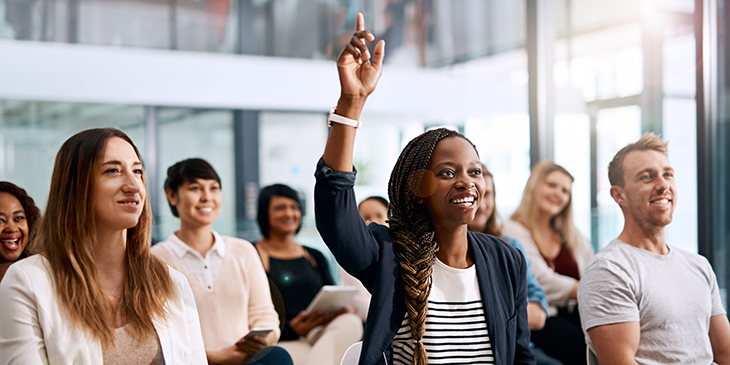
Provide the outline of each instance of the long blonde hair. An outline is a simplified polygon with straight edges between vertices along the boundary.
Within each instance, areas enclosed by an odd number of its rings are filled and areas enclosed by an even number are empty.
[[[533,168],[530,176],[526,184],[521,201],[518,207],[512,215],[511,219],[520,223],[531,233],[533,240],[537,241],[534,233],[537,227],[537,222],[539,213],[538,201],[537,197],[539,191],[546,182],[547,176],[553,172],[558,171],[569,177],[573,183],[574,178],[566,169],[550,160],[544,160],[537,163]],[[550,220],[550,226],[561,238],[571,252],[575,252],[580,242],[580,236],[578,231],[574,224],[573,218],[572,197],[572,190],[570,198],[565,208]]]
[[[94,254],[94,243],[96,232],[94,198],[97,170],[109,139],[115,137],[122,138],[132,146],[139,158],[139,151],[129,137],[121,131],[111,128],[84,130],[69,138],[60,148],[55,161],[46,209],[32,242],[49,262],[54,279],[57,298],[75,325],[90,332],[105,347],[112,345],[114,340],[114,310],[111,302],[101,289],[97,275],[97,265]],[[120,304],[123,318],[131,325],[131,334],[139,340],[155,335],[153,317],[167,315],[166,302],[176,294],[166,265],[150,254],[152,216],[148,198],[145,198],[143,210],[136,226],[127,230],[124,284],[124,289]]]

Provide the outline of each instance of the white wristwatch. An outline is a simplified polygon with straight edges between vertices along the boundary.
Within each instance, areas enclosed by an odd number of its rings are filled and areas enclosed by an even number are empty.
[[[336,123],[347,125],[351,126],[355,128],[360,128],[361,122],[357,120],[350,119],[334,113],[336,108],[331,108],[328,118],[328,126],[331,126],[333,122]]]

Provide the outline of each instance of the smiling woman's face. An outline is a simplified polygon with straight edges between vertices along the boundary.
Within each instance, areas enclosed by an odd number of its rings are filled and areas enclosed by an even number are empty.
[[[95,212],[97,228],[109,231],[127,229],[136,226],[144,206],[146,195],[146,190],[143,178],[143,168],[142,163],[131,145],[120,137],[113,137],[108,140],[101,162],[98,167],[95,191]]]
[[[472,222],[482,199],[485,189],[485,181],[482,175],[481,163],[477,154],[470,142],[463,138],[457,137],[448,137],[438,142],[433,152],[427,169],[433,173],[435,190],[430,196],[424,199],[427,208],[431,216],[432,222],[435,228],[442,227],[449,230],[461,225],[465,225]]]
[[[284,196],[272,195],[269,206],[269,231],[279,233],[295,233],[299,227],[301,222],[301,209],[295,200]]]
[[[16,261],[24,250],[27,243],[29,230],[25,211],[19,200],[13,195],[7,192],[0,192],[0,263],[7,263]]]

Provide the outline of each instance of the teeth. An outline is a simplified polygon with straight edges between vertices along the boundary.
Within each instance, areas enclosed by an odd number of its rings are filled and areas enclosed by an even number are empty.
[[[452,200],[451,201],[452,203],[461,205],[466,206],[471,205],[474,203],[475,199],[474,197],[466,197],[464,198],[460,198]]]
[[[127,205],[136,206],[139,204],[136,202],[125,202],[122,204]]]
[[[1,240],[0,243],[1,244],[9,249],[13,250],[17,248],[19,245],[19,239],[14,239],[12,240]]]
[[[662,199],[658,200],[652,201],[652,204],[666,204],[668,203],[668,199]]]
[[[199,209],[203,212],[212,212],[213,210],[213,208],[207,207],[205,208],[201,208]]]

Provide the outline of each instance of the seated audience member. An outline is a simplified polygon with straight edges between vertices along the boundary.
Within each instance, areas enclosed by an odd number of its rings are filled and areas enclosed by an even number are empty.
[[[358,210],[362,218],[366,224],[376,223],[382,225],[387,226],[386,220],[388,207],[388,202],[385,198],[378,196],[372,196],[363,200],[358,206]],[[340,267],[340,284],[348,286],[358,286],[360,289],[353,299],[350,306],[355,314],[364,322],[366,321],[371,295],[361,282]]]
[[[331,127],[322,157],[316,166],[315,207],[317,227],[322,237],[342,267],[362,282],[373,295],[368,315],[359,363],[365,365],[410,365],[475,363],[484,364],[536,364],[530,347],[527,315],[526,264],[519,250],[490,235],[468,231],[468,223],[472,221],[483,197],[485,183],[477,151],[473,144],[458,132],[444,128],[432,129],[416,137],[405,146],[394,166],[388,186],[390,204],[387,227],[377,224],[366,225],[358,213],[354,189],[356,174],[353,164],[353,152],[360,116],[367,98],[375,89],[382,71],[385,49],[382,39],[370,52],[365,41],[375,41],[373,33],[364,29],[364,17],[358,13],[357,29],[337,60],[341,93],[336,108],[329,116]]]
[[[30,245],[41,252],[10,266],[0,286],[0,364],[205,364],[206,360],[196,305],[188,282],[182,274],[166,265],[150,253],[152,216],[145,184],[146,177],[139,152],[129,137],[118,129],[103,128],[81,131],[64,142],[57,155],[52,174],[46,209]]]
[[[199,313],[204,344],[208,361],[212,363],[229,364],[291,364],[290,356],[282,348],[274,347],[280,334],[278,315],[273,306],[267,278],[254,247],[247,241],[218,234],[211,226],[219,216],[223,199],[221,181],[215,170],[207,161],[197,158],[191,158],[177,163],[168,168],[164,188],[173,215],[180,218],[180,229],[170,234],[167,240],[152,247],[152,253],[186,276],[193,292]],[[242,339],[253,328],[273,330],[266,335]],[[248,361],[258,357],[259,361]]]
[[[722,305],[717,281],[709,262],[702,256],[684,251],[668,244],[665,235],[665,226],[671,222],[677,199],[674,171],[667,158],[667,145],[660,137],[647,132],[637,142],[627,145],[615,155],[608,168],[611,196],[621,208],[625,221],[622,233],[598,253],[586,269],[578,294],[581,307],[580,314],[587,341],[601,364],[730,364],[730,325]]]
[[[25,190],[12,183],[5,181],[0,181],[0,282],[4,276],[5,273],[12,263],[25,258],[29,256],[29,250],[26,250],[29,237],[35,226],[35,224],[40,217],[40,211],[36,206],[33,199],[27,194]]]
[[[260,193],[258,203],[258,220],[263,238],[255,244],[265,270],[282,295],[285,308],[285,322],[279,345],[290,353],[296,365],[338,365],[347,348],[362,338],[362,321],[356,316],[343,310],[333,313],[324,313],[320,311],[307,312],[306,308],[323,285],[334,285],[326,259],[319,251],[296,243],[294,239],[301,227],[302,221],[301,205],[296,191],[284,184],[275,184],[263,188]]]
[[[526,261],[527,268],[526,272],[527,286],[527,307],[528,323],[530,330],[540,330],[544,326],[548,311],[548,301],[544,291],[537,281],[536,277],[532,271],[530,258],[526,254],[523,246],[516,240],[502,235],[502,230],[495,202],[496,196],[496,191],[494,183],[493,176],[486,167],[482,164],[482,174],[486,182],[484,196],[472,222],[468,224],[469,231],[485,233],[502,238],[522,252]],[[561,362],[548,356],[539,348],[533,347],[537,365],[561,365]]]
[[[531,331],[531,341],[548,355],[557,359],[566,364],[586,364],[586,345],[580,324],[579,309],[577,302],[577,292],[581,278],[587,264],[593,256],[593,249],[589,242],[581,236],[574,224],[571,193],[573,178],[564,168],[550,161],[541,161],[533,167],[531,175],[526,184],[521,202],[511,218],[503,224],[503,234],[522,243],[532,263],[532,268],[539,283],[545,291],[550,305],[547,319],[543,329]]]

